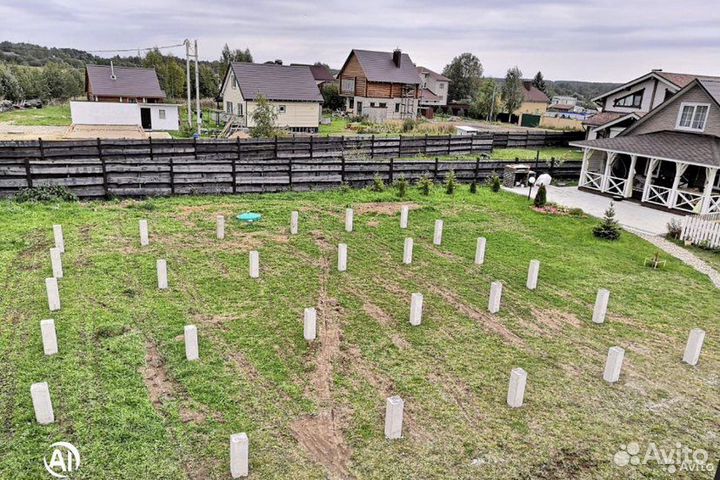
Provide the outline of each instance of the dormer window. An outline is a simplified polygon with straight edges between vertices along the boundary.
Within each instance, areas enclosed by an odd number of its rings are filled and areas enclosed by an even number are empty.
[[[644,90],[645,89],[638,91],[617,99],[615,100],[614,105],[616,107],[637,108],[641,107]]]
[[[710,104],[688,103],[683,102],[679,110],[676,128],[680,130],[684,130],[700,132],[704,131],[709,111]]]

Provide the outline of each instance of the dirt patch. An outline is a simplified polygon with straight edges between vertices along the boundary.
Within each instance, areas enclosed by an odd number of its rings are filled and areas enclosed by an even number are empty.
[[[346,479],[355,478],[351,475],[348,467],[352,453],[351,449],[345,442],[340,425],[342,423],[333,410],[328,410],[316,415],[310,415],[302,417],[292,423],[290,427],[295,437],[303,448],[308,451],[313,458],[327,469],[331,479]]]
[[[227,324],[233,321],[238,319],[238,317],[234,315],[217,315],[197,314],[192,315],[193,324],[200,325],[205,325],[226,330],[227,328]]]
[[[385,327],[391,328],[395,322],[393,318],[378,306],[368,301],[364,301],[363,306],[363,311],[371,317],[377,320],[379,324]],[[391,339],[393,343],[398,349],[403,350],[409,348],[410,345],[403,337],[396,333],[391,333]]]
[[[588,449],[575,450],[570,448],[562,448],[558,451],[553,453],[550,459],[541,464],[535,466],[529,478],[554,480],[559,478],[568,479],[573,479],[586,478],[588,473],[594,471],[597,467],[597,462],[592,456],[592,452]]]
[[[569,325],[576,328],[579,328],[584,324],[573,314],[553,309],[547,310],[533,309],[532,312],[534,318],[543,326],[554,333],[559,332],[564,328]],[[540,327],[540,334],[547,334],[546,330]]]
[[[435,294],[439,296],[445,301],[452,305],[462,314],[481,324],[486,329],[499,335],[516,347],[525,347],[525,342],[497,320],[492,314],[480,311],[473,307],[468,305],[455,293],[438,286],[426,284],[426,288]]]
[[[180,387],[168,374],[162,357],[159,352],[155,343],[146,342],[146,364],[142,372],[143,377],[148,390],[151,402],[158,412],[163,413],[165,404],[171,401],[180,399],[183,396]],[[192,410],[180,405],[179,410],[180,416],[183,422],[204,423],[207,418],[207,414],[199,410]]]
[[[380,222],[375,220],[372,220],[367,222],[367,226],[373,228],[377,228],[380,224]]]
[[[410,210],[419,209],[420,205],[412,203],[393,203],[375,202],[373,203],[367,203],[354,205],[353,208],[355,214],[360,215],[370,213],[384,215],[394,215],[399,214],[403,206],[408,206]]]

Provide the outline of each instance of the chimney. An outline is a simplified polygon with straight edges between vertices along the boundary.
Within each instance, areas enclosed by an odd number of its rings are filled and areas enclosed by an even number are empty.
[[[116,76],[114,72],[114,68],[112,60],[110,62],[111,78],[112,80],[116,80],[117,77]]]
[[[401,64],[402,54],[401,50],[397,47],[393,52],[393,62],[397,68],[400,68]]]
[[[655,68],[650,71],[654,72],[661,72],[664,70],[661,68]]]

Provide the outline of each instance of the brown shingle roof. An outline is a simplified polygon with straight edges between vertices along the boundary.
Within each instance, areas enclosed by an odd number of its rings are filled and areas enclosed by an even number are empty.
[[[420,90],[420,96],[421,100],[426,101],[437,101],[441,100],[441,98],[433,93],[432,91],[426,88]]]
[[[549,103],[549,99],[547,95],[532,84],[532,81],[523,81],[524,93],[524,102],[543,103]]]
[[[720,77],[690,74],[678,73],[666,72],[658,70],[655,73],[665,79],[676,85],[681,88],[685,87],[687,85],[695,79],[720,80]]]
[[[164,99],[166,95],[160,86],[156,72],[153,68],[121,67],[114,67],[115,80],[111,77],[111,66],[99,65],[86,65],[87,84],[86,88],[89,93],[101,97],[120,97]]]
[[[275,64],[259,64],[239,62],[232,62],[232,69],[244,98],[248,100],[255,100],[260,94],[269,100],[289,101],[322,102],[323,98],[316,84],[312,73],[308,66],[286,66]]]
[[[588,147],[616,151],[648,157],[654,157],[705,165],[720,166],[720,138],[714,136],[668,131],[663,131],[637,135],[620,136],[609,138],[571,142],[571,145],[579,147]]]
[[[355,54],[368,80],[368,81],[407,84],[420,84],[420,78],[414,65],[408,54],[402,52],[401,57],[400,67],[396,66],[393,61],[393,52],[383,52],[353,49],[351,53]]]
[[[316,81],[325,82],[331,82],[335,80],[335,78],[328,67],[325,65],[318,65],[300,64],[296,64],[294,63],[290,66],[306,66],[310,69],[313,76]]]
[[[627,113],[609,112],[600,112],[586,119],[583,123],[590,126],[600,126],[625,116],[629,116],[632,115]]]
[[[427,68],[422,66],[417,66],[417,70],[419,74],[426,74],[430,77],[437,81],[443,81],[450,82],[451,80],[447,77],[443,75],[437,73]]]

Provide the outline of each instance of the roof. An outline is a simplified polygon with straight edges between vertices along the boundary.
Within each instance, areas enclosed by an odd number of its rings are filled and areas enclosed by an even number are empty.
[[[663,131],[637,135],[620,136],[609,138],[571,142],[570,145],[578,147],[590,147],[594,149],[616,151],[624,153],[669,160],[674,160],[699,165],[720,166],[720,138],[713,136],[671,131]]]
[[[442,98],[436,95],[430,90],[426,88],[424,88],[420,90],[420,99],[423,101],[438,101]]]
[[[657,78],[676,87],[678,89],[683,88],[696,79],[720,80],[720,77],[716,76],[711,76],[692,74],[667,72],[660,70],[652,70],[651,72],[636,78],[596,97],[591,99],[592,101],[596,102],[612,94],[626,89],[633,85],[646,80],[651,77]]]
[[[632,113],[606,112],[600,112],[586,119],[583,123],[590,126],[601,126],[619,119],[622,117],[626,117],[632,116]]]
[[[313,76],[316,81],[325,82],[331,82],[335,80],[335,78],[331,72],[329,67],[325,65],[317,65],[295,64],[291,64],[291,66],[306,66],[310,69]]]
[[[549,103],[549,98],[547,95],[532,84],[532,81],[523,81],[523,85],[524,89],[523,93],[525,102],[542,103]]]
[[[115,79],[112,78],[111,67],[104,65],[86,65],[87,86],[86,90],[96,96],[106,97],[166,98],[165,92],[161,88],[154,68],[122,67],[113,67]]]
[[[573,110],[575,107],[575,105],[565,104],[554,103],[549,106],[548,109],[553,110],[560,110],[564,111]]]
[[[323,98],[318,88],[309,66],[287,66],[275,64],[260,64],[240,62],[232,62],[231,67],[243,96],[247,100],[254,100],[261,95],[269,100],[275,100],[313,102],[322,102]]]
[[[407,84],[420,84],[420,78],[414,65],[408,54],[402,52],[401,57],[400,67],[396,66],[393,61],[393,52],[384,52],[353,49],[347,59],[341,70],[343,71],[347,63],[354,53],[363,70],[368,81]]]
[[[431,78],[432,78],[436,81],[441,81],[450,82],[451,80],[447,77],[443,75],[437,73],[425,67],[421,66],[416,66],[418,74],[426,74]]]

